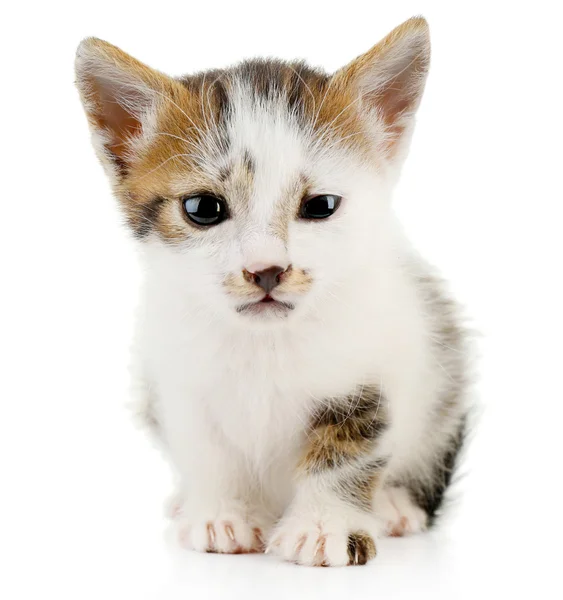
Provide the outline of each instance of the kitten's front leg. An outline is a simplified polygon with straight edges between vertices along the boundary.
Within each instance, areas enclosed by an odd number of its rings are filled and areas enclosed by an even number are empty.
[[[249,479],[241,456],[237,449],[231,446],[217,426],[212,424],[202,405],[186,402],[186,398],[167,398],[163,407],[163,431],[166,441],[167,452],[178,477],[178,492],[175,497],[172,515],[181,546],[203,552],[237,553],[262,551],[267,523],[252,502]]]
[[[268,551],[299,564],[315,566],[340,566],[364,564],[376,555],[374,538],[379,531],[379,524],[373,514],[373,501],[374,491],[381,481],[386,459],[378,453],[378,440],[386,428],[385,411],[379,390],[375,387],[364,387],[359,395],[333,402],[315,416],[300,465],[297,494],[269,539]]]

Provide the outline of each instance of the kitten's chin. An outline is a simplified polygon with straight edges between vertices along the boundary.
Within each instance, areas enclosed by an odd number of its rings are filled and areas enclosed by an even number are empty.
[[[274,299],[268,296],[267,299],[255,302],[241,304],[236,307],[236,313],[242,317],[246,322],[253,321],[257,323],[261,323],[282,322],[288,318],[295,309],[295,305],[292,303]]]

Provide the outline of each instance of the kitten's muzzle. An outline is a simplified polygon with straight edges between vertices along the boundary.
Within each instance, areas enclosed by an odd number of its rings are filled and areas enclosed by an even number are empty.
[[[291,265],[285,269],[282,267],[275,265],[265,269],[254,271],[243,269],[243,275],[246,280],[253,283],[261,288],[267,295],[276,287],[280,284],[283,278],[291,269]]]

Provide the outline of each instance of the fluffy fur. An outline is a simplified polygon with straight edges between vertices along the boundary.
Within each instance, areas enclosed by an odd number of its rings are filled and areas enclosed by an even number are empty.
[[[462,442],[465,416],[466,349],[456,307],[440,281],[404,238],[390,208],[391,193],[406,154],[429,63],[429,35],[425,20],[416,17],[403,24],[367,53],[331,76],[298,62],[252,60],[228,69],[173,79],[147,67],[106,42],[88,38],[79,47],[76,64],[77,82],[98,152],[138,245],[145,269],[134,355],[134,372],[139,408],[177,473],[178,493],[171,508],[182,542],[195,550],[228,552],[268,550],[286,559],[309,565],[363,564],[375,555],[377,534],[401,535],[426,529],[438,512]],[[230,217],[215,227],[196,226],[183,213],[182,198],[204,192],[225,199]],[[341,195],[341,208],[328,219],[310,222],[299,218],[301,202],[313,194]],[[261,311],[246,311],[265,295],[249,274],[276,265],[285,270],[282,282],[271,294],[277,302]]]

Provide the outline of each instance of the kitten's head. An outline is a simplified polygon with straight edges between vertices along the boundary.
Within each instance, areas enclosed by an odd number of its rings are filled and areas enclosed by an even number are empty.
[[[422,93],[429,62],[429,32],[424,18],[414,18],[401,25],[371,50],[331,76],[298,62],[251,60],[234,67],[178,78],[169,77],[148,67],[108,43],[90,37],[79,46],[76,63],[77,82],[93,134],[94,144],[133,233],[144,246],[149,268],[190,295],[192,301],[243,323],[284,322],[337,295],[339,287],[361,280],[364,267],[372,261],[388,209],[390,191],[407,148],[415,113]]]

